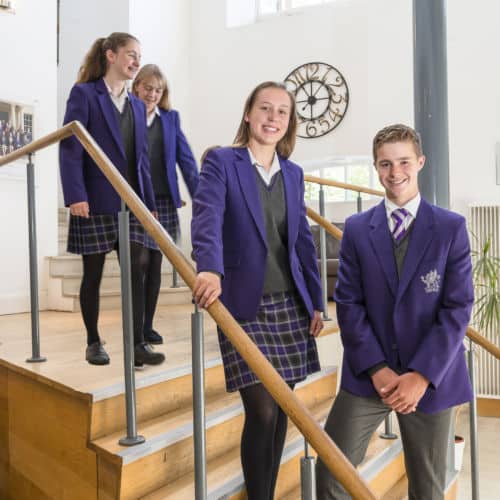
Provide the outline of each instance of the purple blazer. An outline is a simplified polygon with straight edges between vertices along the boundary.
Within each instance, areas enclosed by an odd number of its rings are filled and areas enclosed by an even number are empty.
[[[193,200],[192,239],[197,271],[214,271],[222,274],[222,301],[237,320],[254,320],[261,300],[265,275],[267,250],[265,226],[254,169],[246,148],[229,148],[214,149],[207,156],[200,173],[200,183]],[[296,288],[312,318],[313,310],[323,310],[321,288],[316,258],[316,252],[306,216],[303,175],[302,169],[291,161],[279,157],[284,185],[287,210],[289,264]]]
[[[92,82],[77,84],[72,88],[67,104],[64,120],[64,124],[76,120],[81,122],[111,161],[126,178],[127,162],[115,110],[104,81],[100,79]],[[75,137],[71,137],[60,142],[60,168],[63,192],[66,206],[83,201],[88,201],[91,214],[118,213],[121,204],[120,197],[106,178]],[[146,114],[144,103],[129,93],[129,97],[134,119],[135,145],[140,196],[142,200],[151,211],[156,209],[150,175],[147,139]]]
[[[344,351],[341,387],[349,392],[359,396],[378,396],[366,370],[384,360],[393,370],[420,372],[431,382],[417,408],[422,412],[433,413],[470,400],[472,396],[471,387],[465,361],[463,342],[473,302],[472,272],[469,241],[464,218],[457,214],[431,205],[422,199],[415,219],[401,276],[398,280],[391,236],[386,217],[384,202],[369,210],[347,219],[340,251],[340,266],[335,298]]]
[[[199,176],[196,161],[184,134],[181,129],[179,115],[176,110],[167,110],[160,109],[160,114],[163,130],[164,153],[167,181],[174,204],[179,209],[182,203],[180,195],[176,167],[177,163],[192,199],[198,185]]]

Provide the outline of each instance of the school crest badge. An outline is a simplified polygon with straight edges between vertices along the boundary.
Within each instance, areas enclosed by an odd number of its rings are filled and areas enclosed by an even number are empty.
[[[436,269],[435,269],[428,272],[425,276],[421,276],[421,281],[425,284],[425,293],[435,293],[439,292],[440,286],[440,281],[441,277],[438,273]]]

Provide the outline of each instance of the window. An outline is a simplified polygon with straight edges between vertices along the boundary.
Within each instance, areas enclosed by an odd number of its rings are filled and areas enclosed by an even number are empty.
[[[334,0],[226,0],[226,21],[227,27],[232,27],[255,23],[257,21],[270,15],[278,14],[298,8],[305,8],[310,6],[328,3]]]
[[[23,126],[24,132],[30,134],[31,138],[33,134],[33,116],[34,115],[25,113],[23,116]]]
[[[306,174],[326,179],[374,189],[383,190],[379,182],[373,164],[372,158],[368,156],[362,157],[333,158],[326,160],[305,164]],[[324,186],[325,202],[343,202],[356,201],[358,192],[328,186]],[[319,200],[319,185],[315,183],[306,182],[305,187],[305,197],[306,201],[315,201]],[[361,193],[361,198],[364,200],[372,199],[372,195]]]

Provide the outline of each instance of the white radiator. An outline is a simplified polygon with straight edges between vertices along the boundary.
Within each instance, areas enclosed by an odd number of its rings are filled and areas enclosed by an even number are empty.
[[[491,241],[491,247],[490,252],[492,256],[500,257],[500,206],[472,205],[469,208],[468,221],[471,234],[471,244],[473,249],[478,250],[479,242],[485,242],[489,237]],[[477,380],[476,387],[478,395],[493,396],[500,396],[500,361],[487,353],[484,349],[477,347],[476,351],[478,355],[477,370]],[[478,332],[497,345],[500,343],[500,332],[496,332],[491,328]]]

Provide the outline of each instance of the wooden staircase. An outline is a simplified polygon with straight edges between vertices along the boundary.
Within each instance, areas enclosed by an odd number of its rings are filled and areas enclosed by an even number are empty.
[[[25,365],[25,355],[10,360],[5,357],[19,342],[18,338],[0,347],[0,498],[16,500],[33,499],[103,500],[114,499],[194,499],[194,492],[191,365],[185,360],[183,365],[156,367],[136,372],[138,433],[146,437],[146,443],[132,447],[121,447],[117,441],[126,435],[124,392],[118,358],[120,341],[114,334],[108,337],[108,346],[113,353],[112,364],[107,367],[91,367],[85,363],[55,357],[55,349],[60,347],[64,329],[54,335],[53,353],[49,340],[45,341],[49,362],[60,364],[58,378],[50,376],[51,365]],[[226,394],[221,360],[211,354],[205,368],[206,400],[207,483],[209,499],[245,499],[244,482],[240,464],[239,447],[243,418],[243,409],[238,394]],[[405,476],[400,440],[388,441],[380,439],[377,432],[372,438],[366,459],[359,470],[378,496],[386,495]],[[337,381],[336,367],[326,367],[297,386],[296,393],[319,422],[324,422],[333,402]],[[300,499],[300,459],[303,455],[304,441],[294,425],[290,424],[277,485],[276,499]],[[81,370],[82,376],[103,376],[100,384],[93,382],[88,390],[82,390],[73,377],[64,377],[76,369]],[[177,317],[163,307],[159,316],[179,330]],[[189,360],[189,323],[186,318],[184,330],[179,332]],[[214,325],[207,318],[206,333],[208,345],[216,341]],[[174,347],[167,331],[167,355]],[[177,314],[185,318],[189,305]],[[69,313],[49,313],[63,318]],[[81,354],[76,352],[74,360],[81,359]],[[110,370],[115,370],[113,379]]]

